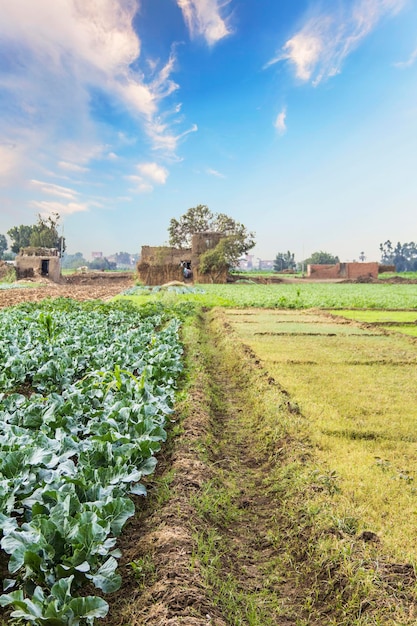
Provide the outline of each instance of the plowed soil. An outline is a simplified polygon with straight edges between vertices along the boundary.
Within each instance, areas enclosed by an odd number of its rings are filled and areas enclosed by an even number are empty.
[[[107,274],[101,273],[75,275],[63,278],[62,282],[58,284],[43,278],[42,286],[38,286],[39,283],[34,283],[35,286],[0,289],[0,308],[12,306],[25,302],[37,302],[49,298],[55,298],[59,297],[70,298],[80,301],[100,299],[105,300],[110,298],[120,293],[134,284],[134,279],[131,273]],[[22,281],[22,284],[27,285],[27,282]]]

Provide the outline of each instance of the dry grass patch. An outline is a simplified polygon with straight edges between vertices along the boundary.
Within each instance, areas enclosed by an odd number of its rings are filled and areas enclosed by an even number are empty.
[[[274,312],[269,312],[271,334],[265,334],[267,325],[263,316],[259,325],[244,326],[241,319],[237,325],[232,317],[226,312],[227,319],[265,365],[271,375],[290,395],[292,404],[297,407],[308,423],[317,454],[319,472],[330,486],[333,482],[338,485],[335,501],[342,511],[348,502],[359,514],[359,528],[371,530],[381,538],[387,551],[397,559],[417,562],[417,552],[414,539],[416,531],[417,459],[416,440],[417,406],[415,402],[415,390],[417,386],[417,353],[415,345],[405,337],[375,333],[368,329],[366,336],[339,332],[347,326],[334,323],[334,336],[291,334],[284,336],[272,334],[276,327]],[[301,323],[297,314],[289,313],[288,321],[309,328],[308,314],[304,313],[304,319]],[[354,324],[354,334],[359,328]]]

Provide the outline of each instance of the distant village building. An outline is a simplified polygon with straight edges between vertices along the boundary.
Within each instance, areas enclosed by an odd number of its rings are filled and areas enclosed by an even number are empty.
[[[311,265],[307,265],[307,277],[313,279],[318,279],[322,280],[329,279],[344,279],[348,280],[369,279],[378,279],[379,265],[377,262],[362,263],[354,262],[348,262],[346,263],[340,263],[329,265],[321,265],[317,264]]]
[[[218,282],[226,283],[229,268],[225,265],[223,269],[215,272],[201,273],[199,269],[200,256],[208,250],[216,247],[223,235],[215,232],[202,232],[193,235],[191,248],[183,249],[165,246],[142,246],[141,258],[137,265],[138,277],[145,285],[160,285],[172,281],[208,283]]]
[[[90,253],[93,260],[96,259],[102,259],[103,257],[103,252],[101,251],[94,251]]]
[[[53,249],[37,247],[28,247],[21,249],[15,260],[16,275],[18,279],[45,277],[55,282],[60,282],[61,276],[61,269],[59,253],[58,249]]]

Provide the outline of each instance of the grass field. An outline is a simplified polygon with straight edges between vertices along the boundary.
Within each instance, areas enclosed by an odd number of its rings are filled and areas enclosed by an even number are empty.
[[[354,510],[361,530],[371,530],[383,538],[383,543],[395,558],[416,561],[417,553],[414,540],[417,519],[415,503],[416,491],[417,443],[415,390],[417,386],[417,351],[414,343],[402,336],[383,333],[377,328],[373,329],[330,321],[326,315],[293,312],[255,311],[244,312],[231,309],[225,315],[239,336],[259,357],[267,370],[290,395],[291,401],[308,422],[321,473],[338,478],[340,491],[337,497],[339,514],[342,518],[346,509]]]

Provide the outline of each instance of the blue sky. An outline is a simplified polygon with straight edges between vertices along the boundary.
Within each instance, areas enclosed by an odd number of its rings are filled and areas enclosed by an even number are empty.
[[[34,224],[37,214],[60,213],[69,253],[83,252],[88,260],[92,250],[109,254],[119,251],[139,252],[142,245],[166,244],[169,221],[197,204],[207,204],[212,211],[227,213],[257,233],[255,256],[270,260],[279,252],[291,250],[299,261],[320,249],[340,256],[341,260],[355,260],[363,250],[368,260],[379,260],[379,244],[387,239],[404,242],[417,240],[417,6],[416,0],[65,0],[0,0],[0,234],[18,224]]]

